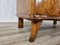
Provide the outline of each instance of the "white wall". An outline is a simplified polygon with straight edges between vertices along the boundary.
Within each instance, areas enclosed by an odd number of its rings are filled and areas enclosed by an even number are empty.
[[[16,0],[0,0],[0,22],[6,22],[4,21],[8,22],[9,21],[14,21],[12,22],[17,21],[16,12]]]

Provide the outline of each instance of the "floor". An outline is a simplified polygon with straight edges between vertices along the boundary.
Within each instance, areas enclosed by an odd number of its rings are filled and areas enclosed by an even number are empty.
[[[22,28],[18,29],[17,27],[17,23],[13,22],[0,22],[0,45],[60,45],[60,24],[59,20],[56,26],[56,28],[54,28],[53,23],[52,21],[43,21],[41,28],[41,29],[38,34],[36,39],[35,42],[32,43],[28,41],[30,35],[31,27],[31,23],[29,22],[25,22],[24,24],[24,28]]]

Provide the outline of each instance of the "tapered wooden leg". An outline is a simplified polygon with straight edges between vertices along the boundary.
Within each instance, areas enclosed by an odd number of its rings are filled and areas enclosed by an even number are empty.
[[[35,39],[39,30],[41,26],[42,21],[38,22],[36,21],[32,21],[32,28],[30,38],[29,40],[30,42],[34,42]]]
[[[18,18],[18,28],[23,28],[23,19],[19,17]]]
[[[53,23],[53,25],[56,25],[57,24],[57,20],[54,20]]]

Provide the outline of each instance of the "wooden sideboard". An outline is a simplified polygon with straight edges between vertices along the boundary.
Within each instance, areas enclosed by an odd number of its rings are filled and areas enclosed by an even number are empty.
[[[25,19],[30,20],[32,24],[31,33],[29,40],[31,42],[33,42],[35,39],[40,28],[41,28],[41,23],[42,25],[43,20],[53,20],[53,24],[56,25],[58,23],[56,22],[60,20],[60,0],[17,0],[17,10],[18,24],[18,28],[23,28],[23,20]]]

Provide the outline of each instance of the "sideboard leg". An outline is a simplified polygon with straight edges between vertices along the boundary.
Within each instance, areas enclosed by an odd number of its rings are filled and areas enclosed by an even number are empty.
[[[41,27],[42,21],[38,22],[34,21],[32,21],[32,27],[31,34],[29,40],[30,42],[34,42],[35,39],[39,30]]]
[[[18,28],[23,28],[23,19],[19,17],[18,18]]]
[[[53,25],[56,25],[57,24],[57,20],[54,20],[53,23]]]

